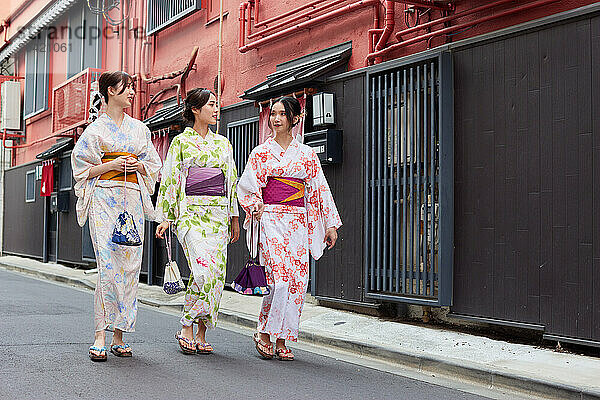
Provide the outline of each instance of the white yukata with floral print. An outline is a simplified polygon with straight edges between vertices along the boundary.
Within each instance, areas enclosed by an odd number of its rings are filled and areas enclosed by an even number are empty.
[[[172,140],[163,168],[157,208],[162,212],[163,220],[174,223],[178,239],[183,248],[192,273],[188,284],[181,323],[186,326],[190,326],[195,322],[203,322],[206,327],[211,328],[216,327],[219,307],[225,281],[227,254],[227,247],[230,235],[230,218],[239,215],[236,191],[237,170],[233,158],[233,149],[227,138],[209,131],[204,138],[189,126]],[[220,168],[225,176],[226,196],[190,196],[185,193],[186,181],[190,167]]]
[[[98,270],[98,278],[94,299],[95,331],[118,329],[125,332],[134,332],[137,312],[137,290],[142,259],[143,246],[132,247],[119,245],[112,242],[112,235],[118,215],[124,210],[124,196],[126,192],[127,197],[126,204],[127,210],[133,217],[138,231],[143,241],[144,233],[144,218],[154,220],[156,216],[150,197],[154,190],[156,181],[161,165],[161,161],[152,143],[149,129],[140,121],[125,114],[120,128],[107,114],[103,114],[86,128],[74,147],[71,157],[77,200],[76,210],[79,225],[83,227],[89,215],[90,234],[94,248]],[[146,171],[145,175],[136,173],[138,183],[128,182],[125,192],[123,181],[103,180],[99,177],[89,178],[89,173],[91,168],[102,163],[102,159],[105,153],[120,153],[135,154]]]
[[[313,149],[293,139],[285,151],[273,138],[269,138],[266,142],[258,146],[251,152],[245,169],[238,184],[238,198],[247,215],[244,226],[247,231],[247,240],[251,253],[255,254],[256,244],[251,243],[250,232],[250,215],[258,201],[263,202],[262,190],[266,185],[269,177],[296,178],[302,179],[305,185],[304,207],[266,203],[260,223],[260,241],[258,245],[261,265],[265,265],[270,294],[264,297],[258,323],[258,332],[270,334],[276,338],[297,341],[299,324],[309,276],[309,253],[316,259],[320,258],[326,245],[324,241],[326,229],[332,227],[339,228],[342,223],[319,160]],[[258,222],[254,221],[254,231],[258,230]]]

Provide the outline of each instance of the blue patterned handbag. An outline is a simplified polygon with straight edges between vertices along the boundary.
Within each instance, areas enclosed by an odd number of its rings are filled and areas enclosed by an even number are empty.
[[[138,246],[142,245],[142,241],[137,229],[133,216],[126,211],[126,168],[125,166],[124,183],[124,211],[118,215],[112,237],[112,242],[120,245],[129,246]]]
[[[127,211],[123,211],[117,218],[117,220],[112,236],[112,242],[120,245],[129,246],[140,246],[142,243],[141,238],[137,230],[134,219]]]

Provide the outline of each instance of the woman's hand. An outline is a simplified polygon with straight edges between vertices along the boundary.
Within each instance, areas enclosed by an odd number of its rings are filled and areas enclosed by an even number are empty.
[[[260,221],[261,218],[264,211],[264,204],[260,201],[255,205],[253,215],[256,220]]]
[[[125,170],[125,166],[127,162],[128,157],[124,156],[119,156],[113,160],[108,163],[111,170],[123,172]]]
[[[239,217],[235,216],[233,216],[230,221],[231,225],[231,230],[230,243],[235,243],[239,238],[240,234]]]
[[[170,222],[168,221],[163,221],[162,223],[157,226],[155,236],[162,239],[164,238],[164,232],[169,228],[170,224]]]
[[[137,160],[136,158],[132,157],[127,157],[125,161],[126,169],[127,167],[127,172],[138,172],[144,175],[145,171],[145,170],[142,163]]]
[[[324,243],[326,243],[329,249],[333,248],[336,242],[338,237],[337,233],[337,229],[335,227],[331,227],[327,229],[325,234]]]

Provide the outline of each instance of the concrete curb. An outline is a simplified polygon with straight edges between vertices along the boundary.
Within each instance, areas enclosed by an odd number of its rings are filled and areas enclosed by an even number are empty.
[[[58,282],[70,284],[75,286],[93,290],[95,290],[95,285],[91,284],[87,281],[65,276],[48,272],[38,270],[22,266],[3,263],[0,263],[0,267],[10,270],[24,273],[42,278],[50,279]]]
[[[438,375],[455,378],[491,388],[515,390],[536,396],[547,396],[551,398],[587,400],[600,400],[600,390],[593,388],[580,388],[555,382],[517,375],[507,371],[487,367],[474,363],[459,362],[455,360],[412,352],[395,350],[358,342],[345,338],[330,337],[315,333],[301,331],[299,336],[303,341],[352,352],[364,357],[369,357],[389,362],[393,362],[434,376]],[[87,281],[22,266],[0,263],[0,267],[10,270],[57,281],[88,289],[94,290],[96,286]],[[236,313],[230,310],[220,309],[219,318],[224,321],[248,328],[255,329],[258,320],[252,316]],[[140,303],[159,308],[168,308],[175,311],[180,311],[182,306],[165,303],[139,296]]]

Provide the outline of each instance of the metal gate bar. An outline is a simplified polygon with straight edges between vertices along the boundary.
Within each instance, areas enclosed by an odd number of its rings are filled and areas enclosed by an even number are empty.
[[[238,176],[241,175],[246,165],[247,160],[253,148],[257,146],[259,141],[258,132],[258,117],[253,117],[248,119],[237,121],[227,124],[227,138],[232,143],[234,158],[238,172]]]
[[[365,280],[367,297],[432,305],[450,305],[452,300],[453,228],[453,121],[452,66],[450,54],[440,53],[423,59],[414,58],[409,62],[398,61],[392,66],[379,65],[368,70],[366,79],[367,109],[365,144]]]

